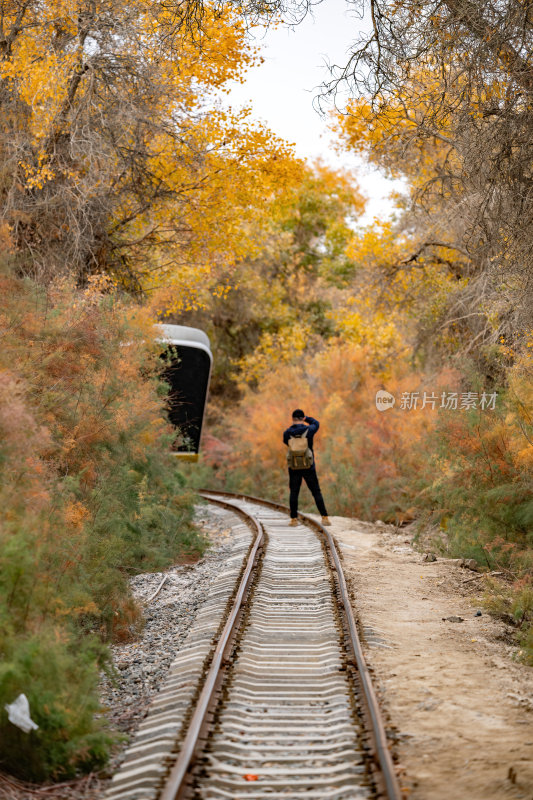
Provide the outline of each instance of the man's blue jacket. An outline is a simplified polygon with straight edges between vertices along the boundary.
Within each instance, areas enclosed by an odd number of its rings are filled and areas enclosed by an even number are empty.
[[[313,450],[313,442],[314,434],[319,430],[319,422],[311,417],[307,416],[304,418],[308,425],[301,423],[295,423],[285,430],[283,434],[283,442],[287,445],[290,437],[295,436],[301,436],[306,429],[308,430],[307,437],[310,449]]]

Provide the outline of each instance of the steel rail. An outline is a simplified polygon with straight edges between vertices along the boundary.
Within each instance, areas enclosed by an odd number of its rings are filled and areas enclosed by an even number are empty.
[[[217,688],[217,679],[226,656],[226,650],[232,639],[238,618],[264,538],[264,527],[252,516],[230,502],[209,498],[210,501],[239,515],[255,528],[256,534],[232,606],[216,647],[200,694],[177,759],[170,772],[158,800],[176,800],[182,791],[189,768],[193,759],[207,714]]]
[[[371,734],[377,759],[383,778],[384,786],[388,800],[403,800],[390,750],[378,700],[372,682],[369,670],[364,657],[346,582],[337,547],[331,533],[321,524],[306,514],[300,512],[298,515],[305,523],[319,532],[324,536],[329,551],[332,557],[339,584],[339,589],[350,641],[354,654],[369,718],[371,723]],[[203,490],[198,493],[211,501],[217,496],[243,500],[269,507],[288,513],[289,509],[286,505],[252,496],[215,490],[211,491]]]

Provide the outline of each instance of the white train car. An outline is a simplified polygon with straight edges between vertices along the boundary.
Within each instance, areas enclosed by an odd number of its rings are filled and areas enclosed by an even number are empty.
[[[205,416],[213,358],[208,337],[202,330],[190,327],[170,324],[158,324],[157,328],[161,331],[160,341],[166,345],[162,358],[166,365],[162,373],[163,379],[171,385],[168,400],[168,414],[170,421],[177,429],[177,434],[173,449],[176,456],[184,460],[197,461],[200,449],[201,437]]]

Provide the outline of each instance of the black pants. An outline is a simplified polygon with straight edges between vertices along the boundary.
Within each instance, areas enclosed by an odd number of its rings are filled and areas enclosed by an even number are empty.
[[[298,511],[298,500],[302,479],[304,479],[315,500],[319,512],[323,517],[328,515],[320,488],[315,465],[308,469],[300,470],[295,470],[289,469],[290,505],[290,514],[291,518],[296,518]]]

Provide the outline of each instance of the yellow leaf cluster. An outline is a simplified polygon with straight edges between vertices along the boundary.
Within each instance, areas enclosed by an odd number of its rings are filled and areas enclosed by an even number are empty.
[[[296,323],[280,330],[274,334],[266,332],[262,335],[259,345],[252,354],[239,361],[236,365],[239,369],[239,375],[243,383],[254,383],[262,379],[274,369],[283,364],[295,363],[305,350],[309,348],[312,332],[310,326],[306,324]]]

